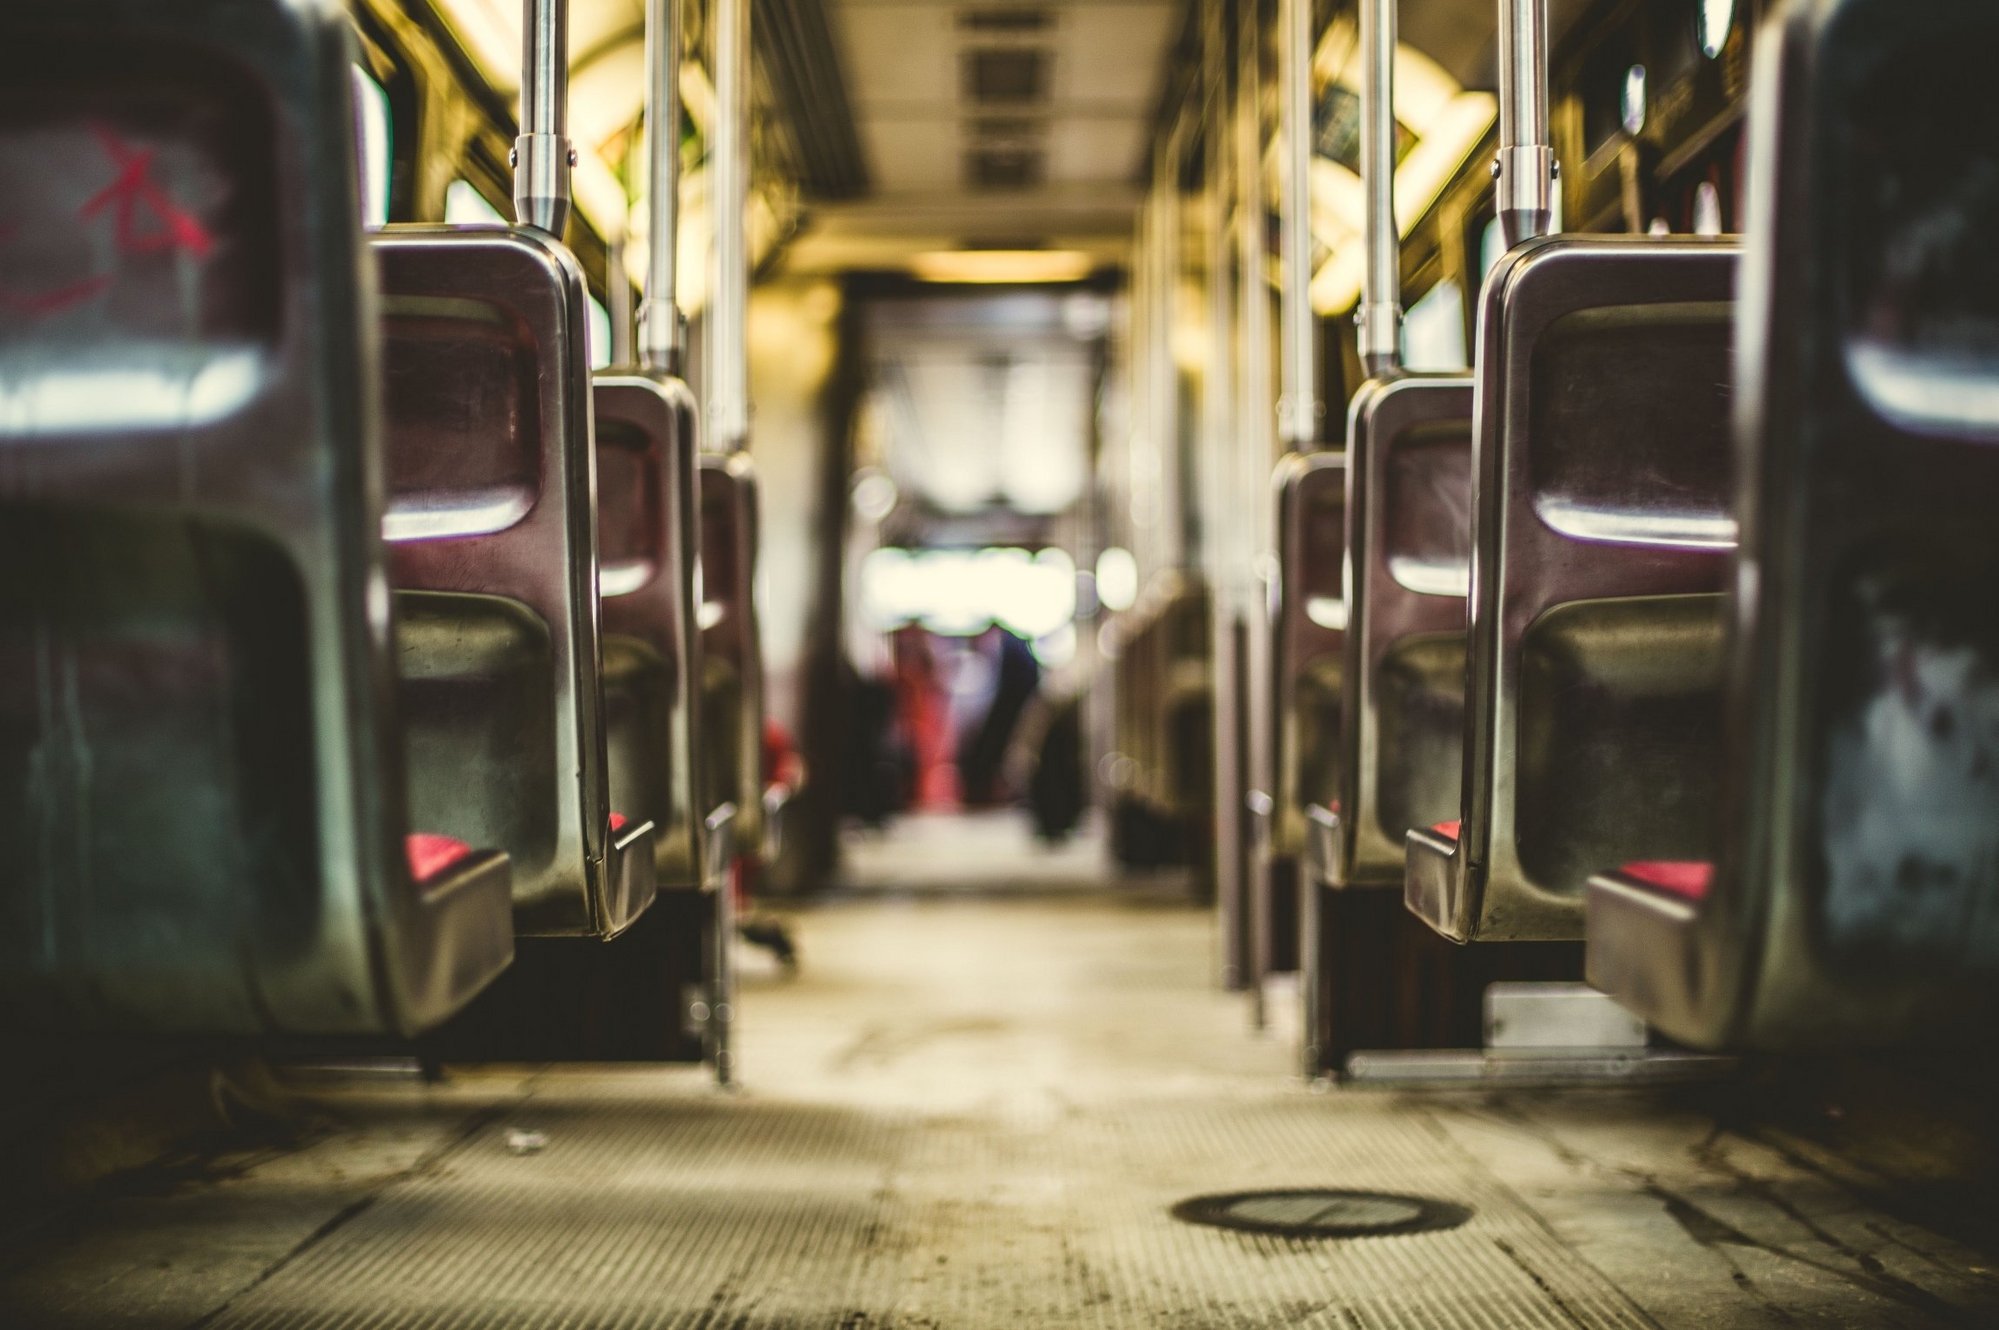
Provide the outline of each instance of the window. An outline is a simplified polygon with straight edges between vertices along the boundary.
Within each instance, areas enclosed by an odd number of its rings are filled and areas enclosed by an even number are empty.
[[[1647,70],[1643,64],[1633,64],[1626,72],[1620,100],[1621,122],[1626,133],[1635,136],[1642,132],[1646,123],[1648,107],[1647,94]]]
[[[1456,281],[1445,279],[1439,281],[1406,312],[1404,326],[1405,364],[1411,370],[1452,371],[1470,368],[1466,344],[1463,290]]]
[[[393,122],[390,99],[385,89],[358,63],[353,69],[360,174],[361,218],[365,227],[379,228],[387,224],[390,217],[390,182],[393,159]]]
[[[588,334],[590,364],[592,369],[601,369],[611,365],[612,331],[611,318],[604,304],[592,296],[589,301],[590,311]]]
[[[497,210],[475,186],[463,179],[455,180],[447,189],[445,216],[445,222],[456,225],[508,225],[508,219]]]
[[[1697,187],[1693,196],[1692,227],[1694,234],[1704,236],[1718,236],[1723,234],[1725,229],[1720,195],[1717,186],[1711,181],[1703,181]]]

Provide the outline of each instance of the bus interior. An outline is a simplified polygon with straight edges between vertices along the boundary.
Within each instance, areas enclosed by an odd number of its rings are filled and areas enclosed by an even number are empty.
[[[1378,1328],[1964,1327],[1999,1316],[1999,100],[1999,4],[1965,0],[20,0],[0,7],[0,1052],[0,1325],[35,1330]]]

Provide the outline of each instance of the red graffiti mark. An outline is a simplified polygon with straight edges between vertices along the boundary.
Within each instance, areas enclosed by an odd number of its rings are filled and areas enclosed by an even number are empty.
[[[90,129],[118,171],[113,182],[81,205],[77,216],[89,220],[112,209],[115,219],[115,240],[120,253],[139,255],[185,251],[198,260],[207,258],[215,245],[212,235],[193,215],[176,204],[150,177],[156,152],[127,144],[110,128],[95,123]],[[50,315],[81,305],[107,292],[116,281],[115,273],[89,277],[47,290],[26,292],[0,287],[0,310],[23,315]],[[13,240],[19,229],[12,225],[0,227],[0,246]],[[142,212],[151,215],[152,227],[142,225]]]
[[[198,259],[206,259],[213,247],[212,237],[196,218],[175,204],[150,178],[155,152],[131,147],[105,126],[91,127],[100,144],[119,170],[115,181],[84,204],[78,214],[88,219],[115,205],[117,242],[122,252],[141,254],[184,249]],[[160,224],[156,230],[141,231],[139,214],[142,204]]]

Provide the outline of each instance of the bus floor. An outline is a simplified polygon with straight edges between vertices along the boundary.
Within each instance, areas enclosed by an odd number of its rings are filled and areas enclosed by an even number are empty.
[[[1999,1278],[1990,1259],[1869,1190],[1866,1177],[1773,1134],[1729,1126],[1689,1092],[1313,1090],[1291,1075],[1287,1032],[1250,1033],[1243,999],[1213,987],[1213,922],[1166,879],[1112,882],[1090,845],[1040,852],[1006,821],[931,821],[857,848],[858,887],[794,912],[802,969],[749,968],[741,1001],[742,1088],[722,1094],[694,1069],[456,1068],[440,1086],[392,1069],[289,1069],[290,1130],[94,1196],[9,1237],[0,1272],[0,1324],[69,1327],[948,1327],[1445,1327],[1918,1326],[1999,1324]],[[1460,1228],[1399,1236],[1301,1242],[1193,1227],[1168,1211],[1197,1193],[1317,1185],[1422,1194],[1470,1209]]]

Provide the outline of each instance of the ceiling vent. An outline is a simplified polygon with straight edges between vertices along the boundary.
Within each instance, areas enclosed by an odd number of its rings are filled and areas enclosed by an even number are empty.
[[[990,105],[1015,106],[1045,101],[1049,95],[1049,59],[1047,50],[1031,47],[973,49],[964,54],[962,69],[964,98],[974,103]]]
[[[967,151],[965,161],[967,182],[973,189],[993,191],[1030,189],[1041,184],[1045,176],[1045,155],[1038,149],[994,146],[980,146]]]
[[[957,16],[957,27],[963,31],[993,34],[1023,34],[1044,32],[1052,26],[1053,16],[1048,9],[1026,6],[962,9]]]

